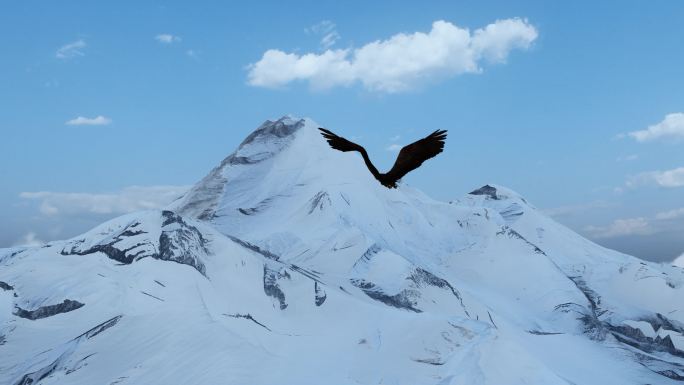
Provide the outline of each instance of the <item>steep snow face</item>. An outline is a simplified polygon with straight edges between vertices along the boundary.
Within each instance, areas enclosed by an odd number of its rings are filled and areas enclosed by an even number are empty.
[[[162,211],[148,211],[116,218],[79,237],[35,249],[0,249],[0,384],[184,383],[211,384],[524,384],[619,384],[674,383],[684,379],[684,269],[648,263],[595,245],[545,216],[517,193],[496,185],[486,185],[453,202],[437,202],[404,183],[392,190],[383,187],[371,176],[359,155],[330,150],[311,120],[286,117],[265,123],[182,198]]]

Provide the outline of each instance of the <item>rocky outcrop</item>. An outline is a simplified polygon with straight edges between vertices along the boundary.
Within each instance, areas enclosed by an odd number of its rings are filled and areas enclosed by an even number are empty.
[[[107,257],[123,264],[129,264],[146,257],[188,265],[193,267],[202,274],[206,276],[206,269],[202,260],[208,253],[207,242],[198,229],[185,221],[180,215],[168,210],[160,212],[161,218],[161,232],[156,232],[151,229],[145,229],[147,225],[139,221],[134,221],[121,229],[109,234],[104,234],[101,240],[81,239],[72,242],[63,248],[61,252],[62,255],[88,255],[98,252],[104,253]],[[158,238],[152,236],[153,233],[160,233]]]
[[[80,308],[86,305],[80,302],[66,299],[62,303],[53,305],[42,306],[34,310],[26,310],[15,305],[15,311],[13,314],[19,317],[31,320],[35,320],[50,317],[55,315],[72,311]]]

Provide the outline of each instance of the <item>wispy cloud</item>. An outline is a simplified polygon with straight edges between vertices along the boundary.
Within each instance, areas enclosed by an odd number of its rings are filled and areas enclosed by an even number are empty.
[[[625,162],[637,160],[640,157],[636,154],[631,154],[629,155],[623,156],[616,158],[616,161],[619,162]]]
[[[684,166],[670,170],[660,171],[651,171],[642,173],[629,177],[626,183],[626,187],[633,188],[643,186],[653,185],[668,188],[684,187]]]
[[[627,134],[639,142],[644,142],[662,139],[684,139],[684,113],[673,113],[668,115],[660,122],[651,126],[644,130],[631,132]]]
[[[39,192],[23,192],[18,195],[21,199],[34,200],[39,202],[39,209],[42,214],[48,216],[90,214],[120,214],[149,209],[157,209],[163,207],[186,192],[191,186],[133,186],[124,188],[120,191],[111,193],[89,193],[77,192],[71,193],[43,191]]]
[[[568,205],[555,207],[543,210],[547,215],[555,217],[565,216],[585,212],[591,210],[610,208],[616,205],[607,202],[599,201],[585,203],[573,205]]]
[[[199,59],[199,52],[195,50],[190,49],[186,51],[186,55],[191,58],[194,59]]]
[[[155,36],[155,40],[163,44],[170,44],[179,42],[182,40],[181,37],[170,34],[159,34]]]
[[[87,45],[85,41],[81,39],[67,44],[60,47],[56,52],[55,56],[60,59],[64,60],[79,56],[83,56],[86,54],[82,51]]]
[[[321,36],[320,45],[323,50],[326,50],[333,46],[340,38],[340,36],[336,29],[336,24],[328,20],[324,20],[310,27],[305,29],[305,32],[310,33]]]
[[[684,225],[680,219],[684,219],[684,207],[656,213],[653,217],[642,217],[617,219],[605,226],[588,226],[583,229],[592,237],[596,239],[635,235],[648,235],[670,231],[680,228]]]
[[[647,219],[642,217],[637,218],[617,219],[607,226],[587,226],[584,230],[589,233],[592,237],[597,239],[606,238],[612,238],[621,236],[636,235],[646,235],[653,234],[655,231]]]
[[[81,116],[70,120],[65,123],[67,125],[108,125],[112,123],[112,119],[100,115],[94,118],[89,118]]]
[[[661,220],[671,220],[676,219],[682,217],[684,217],[684,207],[680,208],[657,213],[655,217],[656,219]]]
[[[350,86],[358,82],[369,90],[388,93],[407,91],[439,78],[447,78],[466,73],[480,73],[484,62],[498,63],[505,62],[510,52],[515,49],[527,50],[539,35],[536,28],[523,19],[515,18],[497,21],[473,32],[446,21],[435,21],[430,32],[399,33],[386,40],[380,40],[369,43],[357,49],[328,49],[321,53],[307,53],[302,55],[271,49],[265,52],[259,61],[248,66],[248,83],[253,86],[273,88],[281,87],[295,81],[307,81],[313,89],[324,89],[340,86]]]
[[[387,149],[385,150],[392,152],[399,152],[403,146],[395,143],[396,144],[391,144],[385,148]]]
[[[19,240],[13,244],[14,247],[18,246],[31,247],[39,246],[45,243],[44,241],[40,240],[34,232],[29,232],[25,235]]]
[[[385,148],[387,151],[394,152],[399,152],[403,147],[404,146],[398,143],[397,143],[401,137],[400,135],[396,135],[389,138],[389,140],[390,144]]]

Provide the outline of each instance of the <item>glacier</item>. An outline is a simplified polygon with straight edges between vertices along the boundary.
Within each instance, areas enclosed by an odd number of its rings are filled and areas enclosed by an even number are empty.
[[[288,116],[262,124],[230,155],[185,194],[163,210],[152,210],[123,215],[69,240],[51,242],[42,246],[0,249],[0,384],[395,384],[676,384],[684,380],[684,268],[643,261],[595,244],[552,220],[514,191],[491,183],[450,202],[436,201],[406,183],[393,190],[381,186],[367,170],[359,156],[332,151],[318,133],[315,121]]]

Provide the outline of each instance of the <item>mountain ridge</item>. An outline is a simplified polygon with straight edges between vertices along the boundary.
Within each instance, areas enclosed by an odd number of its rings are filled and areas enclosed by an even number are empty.
[[[162,210],[143,211],[113,219],[80,236],[34,248],[0,248],[0,347],[8,358],[0,364],[0,384],[180,383],[239,384],[333,383],[337,384],[378,383],[406,384],[595,383],[610,384],[675,383],[684,379],[684,269],[645,262],[594,244],[549,218],[512,190],[491,183],[451,202],[440,202],[405,184],[391,190],[377,184],[358,157],[330,150],[312,120],[286,117],[263,124],[186,194]],[[21,312],[78,302],[37,321],[20,317]]]

